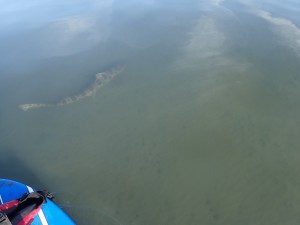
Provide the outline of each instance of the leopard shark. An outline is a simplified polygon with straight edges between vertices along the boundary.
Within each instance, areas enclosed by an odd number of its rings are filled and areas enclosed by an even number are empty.
[[[126,66],[122,64],[115,67],[109,70],[102,72],[96,74],[94,82],[81,92],[75,95],[66,97],[64,98],[60,101],[54,104],[38,103],[34,103],[22,104],[18,106],[24,111],[41,108],[48,107],[58,107],[63,106],[77,102],[85,98],[95,95],[97,91],[109,82],[115,77],[123,71],[125,67]]]

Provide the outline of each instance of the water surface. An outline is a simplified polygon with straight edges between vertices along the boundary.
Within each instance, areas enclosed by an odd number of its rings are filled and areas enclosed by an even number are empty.
[[[3,2],[0,11],[0,103],[0,125],[1,177],[15,179],[56,193],[58,204],[66,210],[78,224],[135,225],[231,224],[299,224],[300,192],[299,140],[300,122],[300,82],[299,78],[300,64],[300,4],[294,0],[288,0],[283,3],[273,0],[256,1],[238,0],[179,0],[171,1],[145,0],[61,1],[57,3],[31,0],[25,5],[22,1]],[[54,104],[67,96],[75,95],[93,82],[95,74],[112,68],[120,63],[126,65],[124,71],[103,87],[93,96],[62,107],[41,108],[25,112],[19,108],[19,104],[34,103]]]

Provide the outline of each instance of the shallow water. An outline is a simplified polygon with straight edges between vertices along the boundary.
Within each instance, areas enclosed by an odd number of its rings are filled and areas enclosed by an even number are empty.
[[[104,1],[62,1],[55,3],[46,0],[37,2],[32,0],[26,6],[20,1],[5,4],[0,10],[0,152],[1,177],[19,180],[35,187],[44,188],[56,193],[57,203],[67,211],[78,224],[135,225],[172,224],[229,224],[299,224],[300,188],[299,140],[300,122],[300,76],[300,20],[299,16],[300,4],[294,0],[288,0],[283,3],[273,0],[256,1],[238,0],[190,0],[160,1],[154,0]],[[89,86],[97,73],[109,70],[119,63],[126,65],[124,71],[99,90],[96,95],[62,107],[41,108],[25,112],[18,108],[19,104],[34,103],[52,104],[68,96],[74,95]]]

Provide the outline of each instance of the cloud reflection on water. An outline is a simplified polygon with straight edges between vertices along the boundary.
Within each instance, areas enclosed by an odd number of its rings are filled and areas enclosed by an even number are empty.
[[[291,21],[285,18],[276,17],[271,15],[272,14],[268,12],[263,10],[257,10],[256,9],[255,14],[269,22],[271,24],[274,31],[280,38],[281,43],[291,48],[300,58],[300,29]]]
[[[292,50],[300,57],[300,29],[297,25],[299,22],[298,18],[299,10],[298,5],[299,7],[299,2],[290,0],[288,4],[272,0],[264,1],[264,5],[259,1],[239,0],[238,2],[242,3],[247,10],[252,14],[267,21],[270,25],[271,30],[275,33],[275,37],[278,43],[284,45],[288,47]],[[284,18],[281,16],[280,13],[285,14]],[[294,21],[290,18],[297,19]]]
[[[3,40],[3,46],[2,53],[7,55],[8,60],[11,54],[12,61],[20,58],[20,61],[30,58],[35,58],[39,59],[47,57],[64,56],[74,54],[85,50],[107,39],[110,33],[111,27],[110,22],[114,0],[91,1],[76,1],[72,2],[67,0],[57,3],[46,0],[41,2],[37,1],[31,1],[25,4],[19,1],[12,3],[6,3],[0,10],[0,17],[6,18],[0,21],[0,28],[3,32],[0,36]],[[13,35],[13,38],[7,38],[6,35]],[[26,52],[26,56],[22,55]]]
[[[243,63],[234,58],[229,56],[228,53],[232,45],[230,36],[226,33],[221,20],[224,19],[231,18],[231,20],[235,20],[235,15],[226,8],[222,7],[220,9],[219,5],[215,5],[215,7],[218,7],[221,13],[218,17],[212,14],[205,15],[200,17],[196,23],[192,31],[187,34],[187,39],[186,43],[182,48],[182,53],[180,59],[176,62],[177,66],[184,67],[193,67],[198,68],[200,64],[202,65],[210,70],[216,71],[217,68],[225,67],[234,67],[238,71],[243,71],[249,68],[249,63],[243,62]]]
[[[21,24],[27,28],[33,28],[63,17],[79,15],[80,14],[88,13],[107,8],[112,6],[114,0],[103,0],[99,1],[93,0],[74,0],[76,1],[64,0],[55,2],[48,0],[43,0],[39,1],[35,0],[26,1],[26,5],[22,0],[18,0],[14,1],[1,1],[0,16],[0,28],[8,28],[8,26],[15,26],[16,29],[24,29],[21,27],[16,27]]]
[[[197,60],[202,58],[215,57],[222,55],[222,49],[224,48],[225,36],[221,31],[217,29],[216,22],[213,18],[209,17],[204,17],[200,18],[193,31],[189,33],[189,40],[186,46],[184,51],[186,52],[188,58],[193,58]]]
[[[37,46],[32,46],[42,50],[42,55],[47,57],[56,56],[63,56],[73,54],[85,50],[90,47],[102,41],[106,40],[108,36],[110,31],[109,24],[109,13],[106,13],[106,15],[102,15],[102,18],[96,18],[92,16],[84,16],[86,15],[71,17],[63,18],[56,21],[41,29],[37,34],[35,38],[37,39]]]

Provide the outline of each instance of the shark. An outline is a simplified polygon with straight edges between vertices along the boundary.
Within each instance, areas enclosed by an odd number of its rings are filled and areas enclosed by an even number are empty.
[[[94,96],[99,89],[100,89],[108,83],[115,77],[119,74],[123,72],[125,65],[121,64],[109,70],[102,72],[96,74],[94,82],[89,85],[89,86],[79,93],[72,96],[68,96],[64,98],[58,102],[53,104],[39,103],[31,103],[23,104],[19,105],[19,109],[20,108],[24,111],[41,108],[48,107],[59,107],[74,103],[91,96]]]

